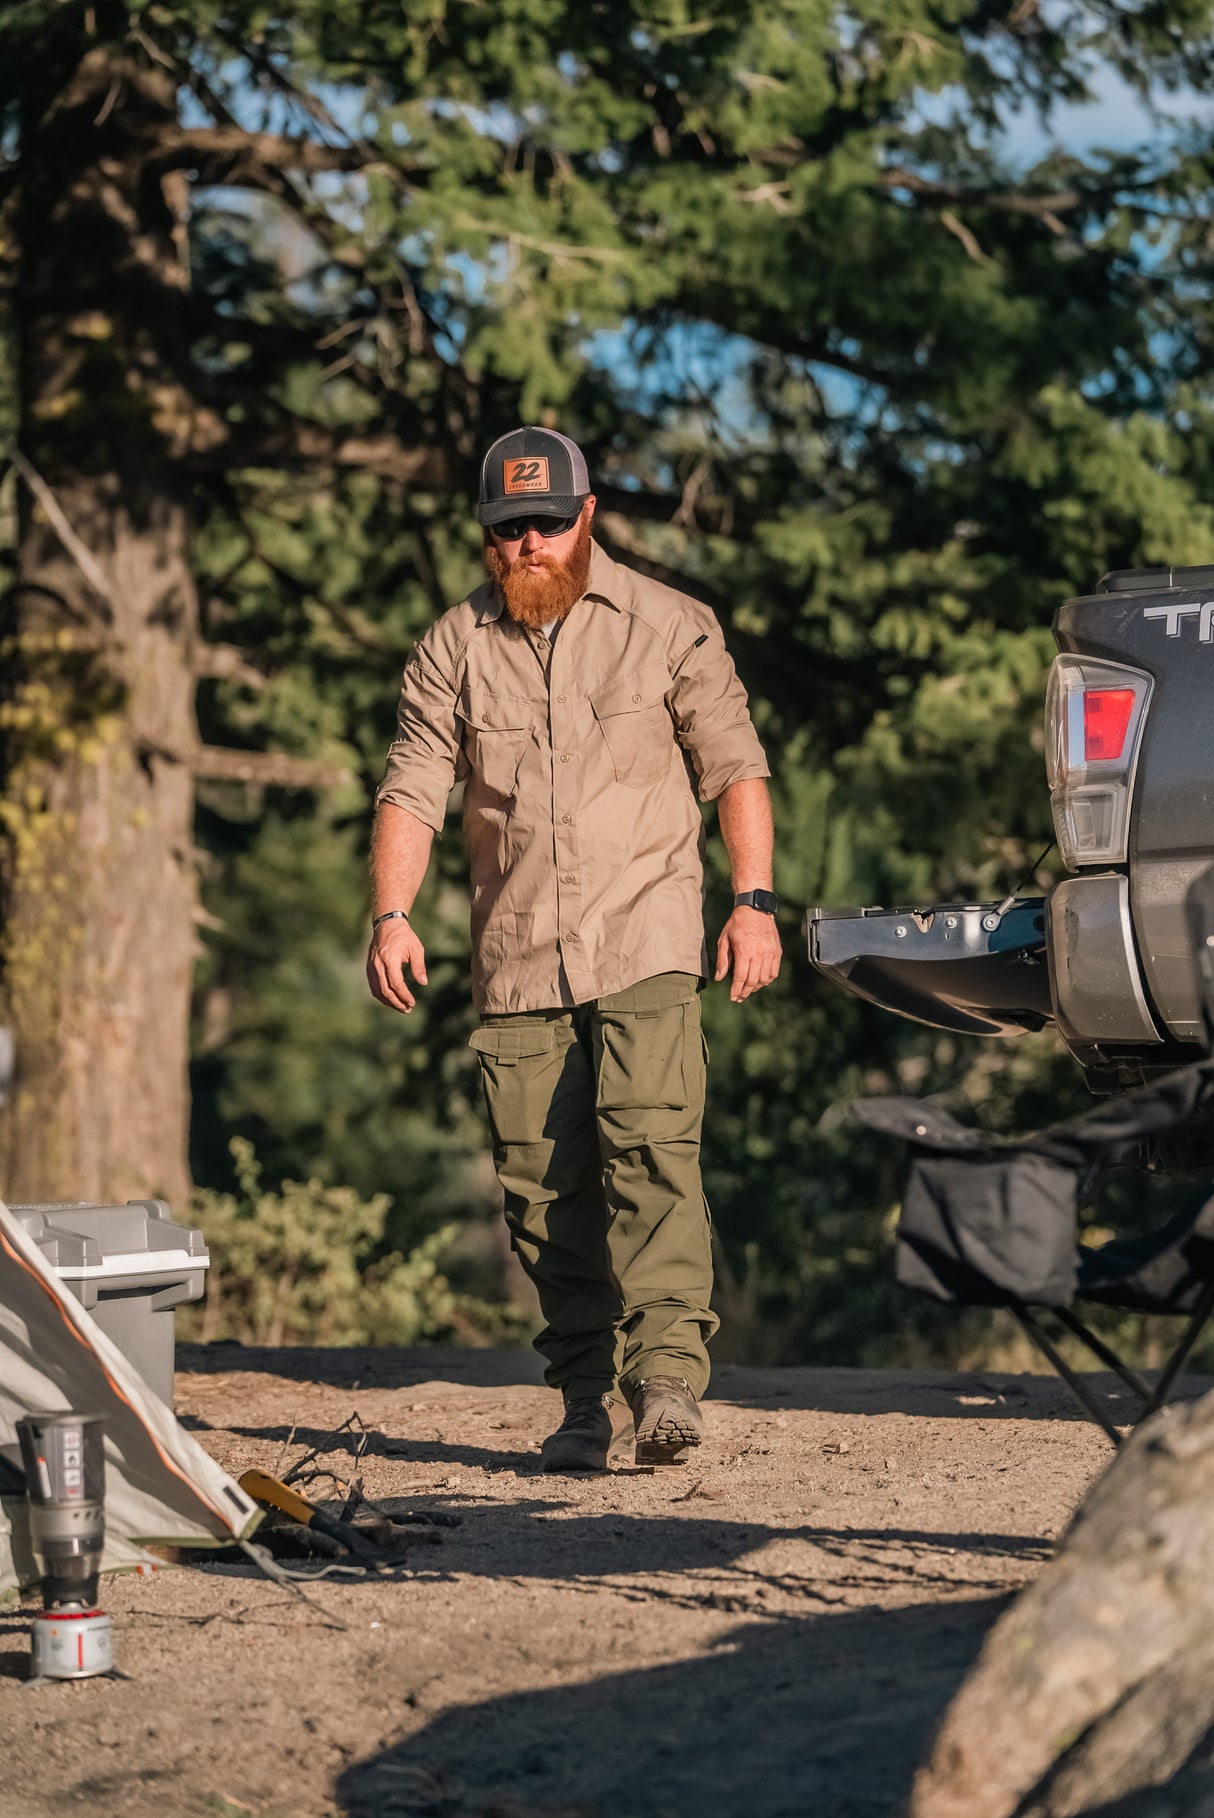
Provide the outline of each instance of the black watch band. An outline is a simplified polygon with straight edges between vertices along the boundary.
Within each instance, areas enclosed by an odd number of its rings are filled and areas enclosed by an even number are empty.
[[[760,889],[737,893],[734,898],[734,907],[749,906],[760,912],[775,916],[779,906],[779,898],[774,892]]]

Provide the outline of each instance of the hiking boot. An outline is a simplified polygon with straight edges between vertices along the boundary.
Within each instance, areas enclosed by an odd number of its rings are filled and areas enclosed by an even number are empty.
[[[564,1417],[560,1426],[543,1441],[541,1448],[542,1470],[546,1473],[562,1473],[578,1471],[606,1471],[608,1454],[613,1440],[613,1428],[610,1410],[610,1395],[574,1397],[566,1403]]]
[[[703,1420],[701,1411],[685,1380],[657,1374],[640,1382],[631,1396],[636,1438],[635,1461],[637,1465],[686,1464],[691,1450],[701,1444]]]

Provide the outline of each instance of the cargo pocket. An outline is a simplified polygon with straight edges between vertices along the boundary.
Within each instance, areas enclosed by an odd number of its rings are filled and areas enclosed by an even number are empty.
[[[473,1032],[468,1041],[480,1060],[488,1113],[495,1141],[500,1144],[528,1144],[542,1141],[557,1080],[555,1032],[553,1026],[531,1023],[522,1026],[486,1025]]]
[[[602,1047],[598,1085],[598,1100],[601,1111],[685,1110],[689,1104],[692,1071],[699,1075],[699,1066],[688,1066],[689,1042],[694,1042],[697,1063],[702,1050],[696,1005],[678,1004],[663,1009],[603,1012],[600,1023]]]
[[[455,710],[463,724],[462,746],[472,772],[489,789],[508,800],[517,793],[518,771],[530,729],[524,705],[513,702],[499,702],[491,698],[464,697]]]
[[[662,778],[669,771],[674,745],[673,723],[664,698],[670,683],[665,670],[655,670],[614,681],[593,692],[589,701],[610,754],[616,781],[629,787],[643,788]]]

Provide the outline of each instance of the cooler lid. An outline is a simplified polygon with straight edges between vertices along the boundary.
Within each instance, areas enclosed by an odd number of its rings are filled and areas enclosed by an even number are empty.
[[[150,1274],[208,1267],[209,1257],[204,1236],[199,1229],[173,1220],[166,1202],[159,1200],[136,1200],[120,1205],[85,1202],[49,1202],[32,1205],[12,1205],[8,1208],[59,1275],[77,1279]]]

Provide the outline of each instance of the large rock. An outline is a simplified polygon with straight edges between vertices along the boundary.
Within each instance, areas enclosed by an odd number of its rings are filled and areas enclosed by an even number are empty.
[[[1205,1738],[1214,1721],[1214,1394],[1157,1415],[1131,1437],[1079,1511],[1054,1561],[1001,1619],[941,1723],[926,1763],[916,1775],[909,1818],[1076,1818],[1112,1807],[1109,1818],[1214,1818],[1214,1779],[1191,1773],[1167,1793],[1148,1793],[1206,1757]]]

